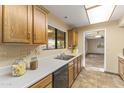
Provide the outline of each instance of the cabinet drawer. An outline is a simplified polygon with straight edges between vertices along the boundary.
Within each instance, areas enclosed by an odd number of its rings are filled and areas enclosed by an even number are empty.
[[[32,86],[30,87],[33,88],[43,88],[48,86],[46,85],[49,85],[52,81],[52,74],[49,75],[35,84]]]

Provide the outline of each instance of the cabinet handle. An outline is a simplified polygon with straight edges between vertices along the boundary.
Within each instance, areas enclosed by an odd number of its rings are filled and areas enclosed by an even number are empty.
[[[13,27],[12,25],[11,28],[10,37],[13,37],[14,32]]]
[[[30,37],[30,33],[27,33],[27,38],[29,41]]]

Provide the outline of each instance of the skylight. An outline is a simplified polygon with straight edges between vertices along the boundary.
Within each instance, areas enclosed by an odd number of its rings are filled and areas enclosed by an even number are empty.
[[[99,6],[101,5],[85,5],[85,8],[88,9],[94,8]]]
[[[105,5],[101,6],[103,5],[95,5],[93,6],[89,5],[91,6],[88,5],[86,6],[85,6],[88,16],[90,23],[91,24],[93,24],[103,22],[109,21],[110,16],[111,16],[113,11],[115,7],[115,5],[108,5],[110,6]]]

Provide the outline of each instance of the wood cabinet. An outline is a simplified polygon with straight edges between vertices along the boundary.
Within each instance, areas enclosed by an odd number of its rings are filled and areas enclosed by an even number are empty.
[[[46,44],[48,39],[47,30],[47,17],[48,11],[46,9],[41,6],[24,5],[0,5],[0,42],[3,43],[11,43],[18,44],[16,43],[23,44]]]
[[[66,86],[71,87],[73,83],[76,79],[78,75],[81,70],[81,57],[83,56],[80,56],[76,58],[75,59],[68,63],[68,73],[67,71],[68,75],[68,80],[67,78],[68,82],[67,80],[68,84],[68,85]],[[55,78],[55,75],[53,74],[51,74],[47,76],[41,80],[31,86],[30,88],[50,88],[54,87],[53,83],[54,85],[54,80],[57,78],[58,80],[58,77]],[[60,74],[56,76],[59,76],[59,78],[65,78],[60,76],[61,73],[59,71]],[[59,83],[60,82],[56,83],[59,84]],[[54,75],[54,78],[53,76]]]
[[[35,84],[30,87],[33,88],[52,88],[52,74],[51,74],[47,76],[43,79],[39,81]]]
[[[2,17],[3,21],[2,19],[3,23],[3,42],[8,43],[30,43],[31,35],[31,25],[29,25],[33,23],[30,23],[30,20],[32,20],[31,15],[30,17],[31,13],[31,6],[23,5],[19,6],[19,5],[14,6],[12,5],[6,5],[1,7],[4,9],[2,9],[3,13],[2,11],[3,15]]]
[[[71,87],[72,83],[73,85],[74,77],[74,68],[73,61],[68,64],[69,76],[69,87]]]
[[[68,33],[68,47],[71,48],[76,47],[78,43],[78,33],[75,29],[73,30],[69,30]]]
[[[120,76],[124,81],[124,59],[123,59],[119,57],[118,60],[118,71]]]
[[[81,57],[83,56],[80,56],[76,58],[68,64],[68,68],[69,76],[69,87],[71,87],[74,81],[77,77],[80,72],[81,72],[81,67],[82,69],[81,64]]]
[[[47,33],[47,13],[40,8],[35,6],[33,6],[33,43],[36,44],[46,44],[47,42],[48,37],[46,36],[48,36]]]
[[[0,44],[2,41],[2,5],[0,5]]]
[[[80,73],[81,69],[81,61],[79,56],[78,58],[78,75]]]
[[[78,58],[74,59],[74,78],[75,80],[78,74],[78,63],[77,59]]]

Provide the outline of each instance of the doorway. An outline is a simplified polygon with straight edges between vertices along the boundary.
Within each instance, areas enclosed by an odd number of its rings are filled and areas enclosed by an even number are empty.
[[[85,64],[83,64],[85,68],[95,70],[104,72],[106,68],[106,31],[102,29],[103,30],[88,31],[84,32],[84,44],[82,45],[84,45],[83,49],[84,47],[83,51],[84,49],[84,61],[83,63]]]

